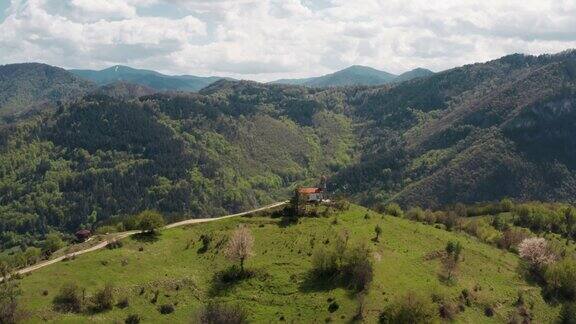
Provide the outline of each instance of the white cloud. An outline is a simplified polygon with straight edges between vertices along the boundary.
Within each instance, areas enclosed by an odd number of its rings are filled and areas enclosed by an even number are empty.
[[[463,64],[491,59],[514,52],[534,54],[559,51],[576,46],[576,3],[572,0],[483,0],[411,1],[397,0],[141,0],[13,0],[6,19],[0,23],[0,63],[40,61],[65,67],[82,67],[101,68],[117,63],[181,74],[222,75],[263,80],[285,77],[298,77],[322,74],[354,64],[363,64],[397,73],[420,66],[440,70]],[[159,9],[159,14],[152,18],[141,14],[143,8]],[[168,6],[177,8],[178,15],[161,14]]]

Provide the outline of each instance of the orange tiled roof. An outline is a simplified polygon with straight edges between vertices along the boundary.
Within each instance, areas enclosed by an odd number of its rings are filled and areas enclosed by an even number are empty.
[[[321,188],[311,187],[309,188],[299,188],[298,191],[299,193],[306,194],[318,193],[322,191],[322,189]]]

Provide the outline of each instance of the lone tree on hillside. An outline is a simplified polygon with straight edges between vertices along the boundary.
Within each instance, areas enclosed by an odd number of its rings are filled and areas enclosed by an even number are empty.
[[[532,270],[540,270],[545,266],[555,262],[557,258],[553,251],[550,248],[546,239],[544,238],[532,237],[534,238],[526,238],[519,244],[518,248],[519,254],[521,258],[528,262]]]
[[[458,264],[462,250],[462,246],[459,242],[455,242],[449,241],[445,249],[445,255],[442,260],[442,264],[444,272],[445,279],[449,280],[453,280],[455,274],[457,270]]]
[[[224,252],[227,257],[231,260],[240,262],[240,268],[243,273],[244,270],[244,263],[247,258],[253,255],[253,246],[254,240],[252,235],[250,231],[247,227],[241,227],[234,231],[232,235],[229,240]]]
[[[162,216],[159,212],[151,210],[145,210],[139,214],[137,218],[138,220],[138,229],[144,232],[153,233],[157,230],[164,226],[164,220]]]
[[[375,228],[375,235],[376,235],[374,239],[374,241],[378,242],[379,240],[379,238],[382,233],[382,229],[380,225],[376,225]]]

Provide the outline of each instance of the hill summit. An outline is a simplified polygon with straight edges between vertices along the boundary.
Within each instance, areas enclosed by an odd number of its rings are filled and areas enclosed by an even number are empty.
[[[333,73],[318,77],[298,79],[283,79],[271,82],[277,84],[283,84],[302,85],[312,87],[317,87],[321,88],[326,87],[351,86],[373,86],[406,81],[416,78],[428,76],[434,73],[429,70],[419,68],[397,75],[365,66],[359,65],[354,65],[344,69]]]

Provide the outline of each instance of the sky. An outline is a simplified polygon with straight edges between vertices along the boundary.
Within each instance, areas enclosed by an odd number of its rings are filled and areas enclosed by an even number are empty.
[[[354,64],[365,65],[393,73],[400,73],[418,67],[439,71],[470,63],[487,61],[512,53],[540,54],[558,52],[576,47],[576,0],[360,0],[0,0],[0,64],[40,62],[67,68],[101,69],[120,64],[172,74],[212,75],[264,81],[286,78],[315,76],[333,72]]]

